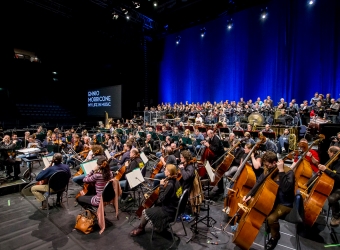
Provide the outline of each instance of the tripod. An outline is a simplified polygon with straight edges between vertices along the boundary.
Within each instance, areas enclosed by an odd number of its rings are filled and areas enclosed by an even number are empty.
[[[207,201],[207,215],[201,218],[199,218],[198,210],[198,206],[200,205],[196,205],[196,210],[194,223],[190,228],[193,234],[191,238],[185,243],[187,243],[191,241],[198,235],[200,235],[211,240],[214,238],[207,236],[207,235],[200,232],[197,227],[198,223],[202,222],[204,224],[209,228],[213,228],[213,227],[216,222],[211,216],[210,218],[209,210],[210,212],[210,208],[209,206],[210,200],[204,200],[205,204]],[[213,232],[209,232],[216,238],[218,238],[215,231]],[[209,196],[210,185],[210,180],[209,178],[208,191],[208,198],[210,195]]]

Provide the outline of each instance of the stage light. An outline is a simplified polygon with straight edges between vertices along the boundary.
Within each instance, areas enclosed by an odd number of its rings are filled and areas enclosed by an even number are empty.
[[[201,37],[204,37],[206,33],[206,28],[204,27],[205,28],[201,28],[200,32],[201,30]]]
[[[227,21],[227,27],[229,30],[232,29],[233,25],[233,23],[232,19],[231,19]]]
[[[311,5],[312,5],[316,2],[313,0],[308,0],[308,4]]]
[[[153,3],[154,7],[157,7],[158,5],[158,1],[154,1]]]
[[[127,15],[126,18],[128,20],[131,18]]]
[[[176,44],[179,44],[181,39],[181,36],[177,36],[176,39]]]
[[[117,20],[119,16],[116,12],[113,12],[112,15],[112,19]]]
[[[128,10],[125,8],[121,8],[122,13],[126,15],[128,14]]]
[[[135,8],[140,8],[140,3],[135,1],[132,1],[133,4]]]
[[[268,15],[267,6],[265,9],[261,9],[261,17],[262,19],[266,19]]]

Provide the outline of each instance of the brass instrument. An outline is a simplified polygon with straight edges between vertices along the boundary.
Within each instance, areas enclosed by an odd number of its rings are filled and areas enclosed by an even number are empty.
[[[289,135],[289,141],[288,139],[289,145],[289,150],[293,151],[297,149],[297,146],[296,135],[292,133],[292,134]]]
[[[105,124],[104,125],[105,129],[109,129],[110,128],[109,124],[113,121],[113,118],[108,118],[108,114],[105,110]]]

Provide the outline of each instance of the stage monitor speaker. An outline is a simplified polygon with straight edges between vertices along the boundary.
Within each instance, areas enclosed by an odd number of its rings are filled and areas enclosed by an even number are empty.
[[[331,139],[329,139],[333,136],[336,136],[337,134],[340,130],[340,124],[336,124],[328,123],[326,124],[320,124],[319,127],[319,133],[325,135],[325,138],[322,143],[320,143],[319,147],[319,151],[320,163],[322,164],[326,163],[329,159],[328,153],[327,152],[331,142]]]

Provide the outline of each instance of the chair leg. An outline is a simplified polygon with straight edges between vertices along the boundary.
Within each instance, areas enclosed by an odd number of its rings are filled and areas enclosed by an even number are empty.
[[[151,242],[153,240],[154,228],[154,226],[152,226],[151,237]]]
[[[170,247],[167,249],[171,249],[175,242],[175,238],[172,228],[172,226],[168,226],[170,227],[170,230],[172,238],[172,243]]]
[[[295,227],[296,232],[295,230],[296,245],[296,250],[301,250],[300,242],[299,237],[299,224],[296,224]]]
[[[185,234],[185,236],[187,236],[187,232],[185,226],[184,225],[183,218],[181,215],[181,221]]]

